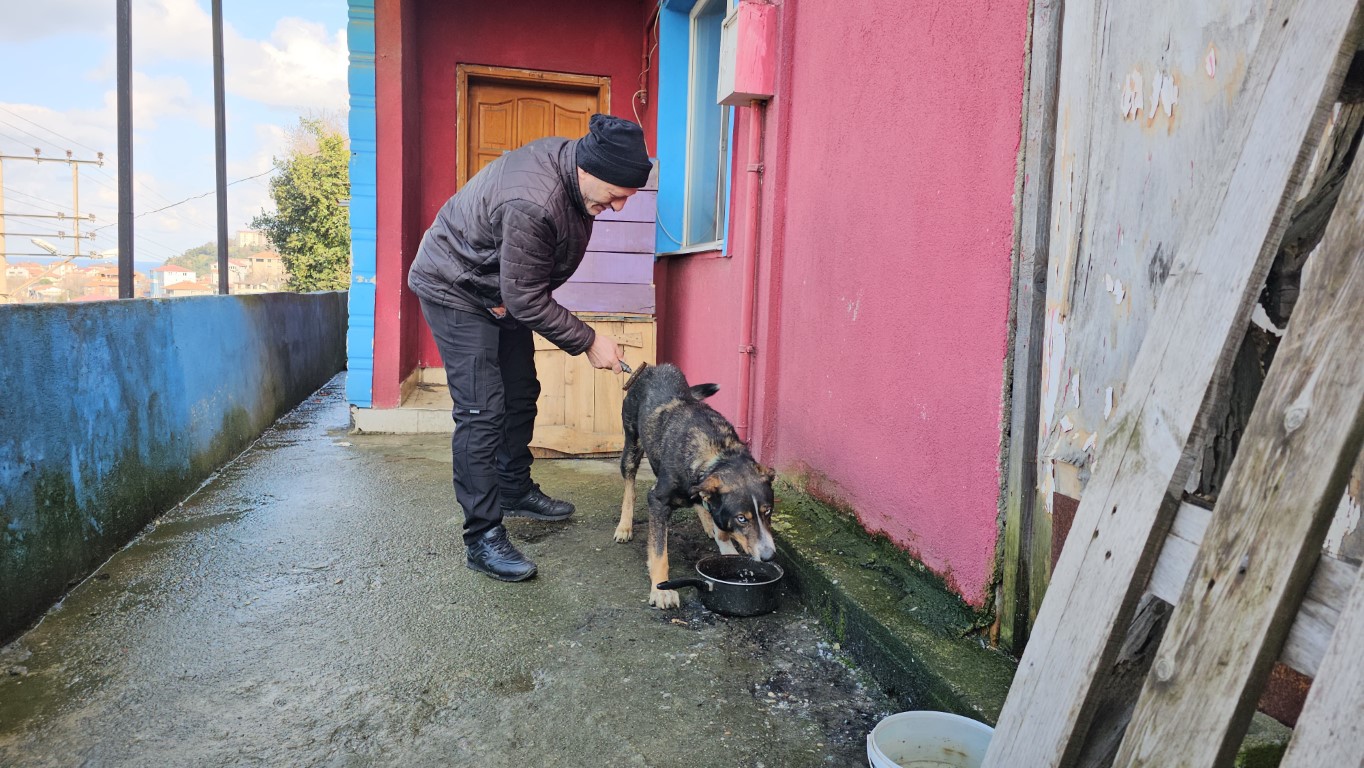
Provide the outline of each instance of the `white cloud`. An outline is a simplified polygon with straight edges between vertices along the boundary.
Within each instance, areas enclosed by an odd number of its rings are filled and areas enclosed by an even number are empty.
[[[136,0],[133,4],[133,46],[134,66],[141,66],[164,59],[192,59],[211,61],[212,51],[212,36],[211,15],[194,0]]]
[[[96,32],[112,27],[115,22],[114,5],[106,0],[0,0],[0,19],[4,20],[0,25],[0,41],[12,41],[31,42],[55,36],[75,33]]]
[[[208,128],[213,125],[213,110],[212,103],[198,95],[185,78],[178,76],[152,76],[136,70],[133,74],[132,93],[133,123],[135,131],[140,133],[157,129],[160,119],[181,117],[194,120]],[[106,107],[116,110],[117,92],[111,90],[105,94]]]
[[[348,104],[347,80],[348,53],[344,30],[330,35],[324,25],[293,18],[278,21],[269,41],[246,40],[233,34],[226,45],[225,68],[228,90],[234,94],[271,106],[301,111],[314,110],[344,110]]]

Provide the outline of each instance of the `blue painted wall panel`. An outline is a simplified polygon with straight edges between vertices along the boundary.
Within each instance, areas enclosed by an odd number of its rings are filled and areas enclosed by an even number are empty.
[[[350,297],[350,329],[347,335],[347,398],[354,406],[369,407],[372,403],[373,378],[374,298],[377,269],[377,147],[374,10],[374,0],[349,0],[348,44],[350,52],[348,79],[350,98],[349,128],[351,153],[350,173],[351,187],[350,213],[352,250],[352,275]]]
[[[689,36],[689,11],[692,3],[670,3],[659,14],[659,83],[657,132],[658,176],[658,225],[656,233],[656,248],[659,253],[673,251],[681,247],[684,201],[686,142],[686,120]]]
[[[345,293],[308,293],[0,306],[0,389],[6,396],[0,424],[0,640],[18,630],[60,596],[70,581],[84,576],[156,516],[179,501],[280,416],[333,377],[344,366]]]

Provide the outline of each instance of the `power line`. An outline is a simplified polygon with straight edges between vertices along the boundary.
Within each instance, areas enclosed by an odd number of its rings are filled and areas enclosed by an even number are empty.
[[[37,140],[38,142],[52,146],[57,146],[55,142],[53,142],[49,139],[39,136],[18,126],[4,120],[0,120],[0,125],[6,125],[12,129],[31,137]]]
[[[93,152],[99,152],[99,151],[78,142],[38,123],[22,116],[17,113],[0,106],[0,111],[10,114],[56,136],[83,148]]]
[[[0,131],[0,136],[18,145],[23,146],[31,144],[28,140],[21,138],[15,134],[2,131]]]
[[[7,194],[20,195],[18,196],[29,198],[34,201],[40,202],[55,211],[60,212],[66,207],[64,204],[55,202],[44,198],[14,189],[5,185],[4,189]]]
[[[216,194],[216,190],[212,190],[201,194],[188,197],[161,208],[155,209],[138,214],[133,218],[140,218],[152,214],[164,211],[189,202]],[[230,182],[225,186],[230,186],[275,172],[277,169],[272,167],[264,172]],[[116,223],[96,228],[94,232],[112,226],[116,226]]]
[[[62,139],[78,146],[100,154],[100,151],[87,146],[56,131],[20,115],[10,110],[0,107],[0,111],[8,113]],[[0,123],[8,126],[42,142],[55,145],[50,139],[46,139],[5,121],[0,121]],[[161,194],[141,180],[135,179],[136,183],[152,194],[169,203],[170,199]],[[117,182],[117,177],[100,167],[94,170]],[[106,184],[105,186],[111,189],[117,189]],[[11,140],[20,141],[10,135]]]

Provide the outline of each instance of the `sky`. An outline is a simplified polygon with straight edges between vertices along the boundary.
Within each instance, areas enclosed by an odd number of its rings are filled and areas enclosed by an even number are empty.
[[[91,159],[104,152],[103,166],[79,166],[79,200],[81,216],[94,213],[96,240],[80,240],[81,252],[117,248],[117,174],[115,4],[112,0],[0,0],[0,155],[31,155],[39,147],[44,157]],[[135,260],[156,263],[216,239],[216,221],[211,6],[209,0],[132,0]],[[273,158],[285,155],[288,134],[303,117],[327,117],[344,130],[347,100],[346,0],[223,0],[229,234],[248,227],[253,216],[274,209],[267,190]],[[74,246],[68,221],[15,218],[14,213],[71,214],[74,202],[71,168],[68,164],[3,160],[3,190],[7,232],[38,233],[67,254]],[[43,253],[27,237],[10,234],[5,245],[12,261]]]

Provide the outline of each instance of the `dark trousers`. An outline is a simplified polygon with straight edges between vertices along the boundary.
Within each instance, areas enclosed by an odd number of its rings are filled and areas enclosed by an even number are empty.
[[[465,513],[463,534],[466,545],[503,521],[499,500],[518,498],[531,488],[530,471],[533,459],[528,446],[532,436],[540,387],[534,364],[533,332],[521,325],[495,319],[491,315],[459,310],[423,301],[421,306],[442,356],[452,399],[455,428],[452,439],[453,476],[456,498]]]

